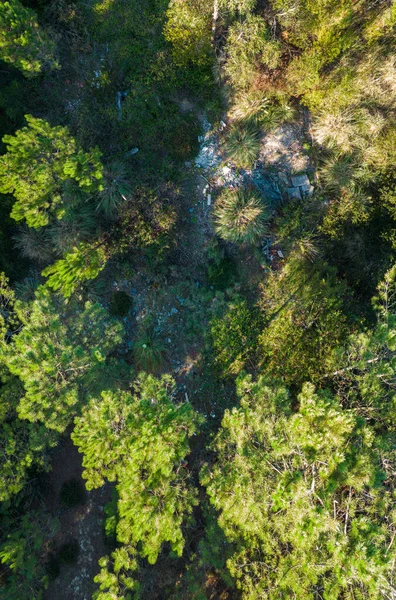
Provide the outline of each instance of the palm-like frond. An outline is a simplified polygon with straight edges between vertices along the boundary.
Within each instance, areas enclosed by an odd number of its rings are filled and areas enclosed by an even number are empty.
[[[263,201],[258,193],[252,189],[241,189],[236,191],[230,190],[225,190],[217,201],[214,211],[215,227],[216,231],[220,237],[227,241],[236,243],[247,244],[254,244],[267,233],[270,214],[269,208]]]

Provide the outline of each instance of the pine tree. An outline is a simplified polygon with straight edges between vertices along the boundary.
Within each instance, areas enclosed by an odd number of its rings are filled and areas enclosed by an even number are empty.
[[[17,131],[14,136],[7,135],[2,139],[7,148],[7,153],[0,157],[0,192],[11,193],[17,198],[10,216],[17,221],[25,219],[29,226],[37,228],[48,224],[51,214],[61,218],[64,210],[62,206],[62,191],[65,185],[73,184],[76,189],[88,193],[102,190],[103,170],[100,160],[101,153],[95,148],[87,154],[79,148],[66,127],[52,127],[44,120],[26,114],[27,126]]]
[[[31,305],[17,304],[17,314],[23,325],[21,332],[13,336],[10,344],[3,344],[1,351],[3,360],[11,373],[19,377],[26,392],[16,408],[21,419],[27,419],[33,423],[42,422],[47,428],[63,432],[91,390],[106,389],[118,375],[118,369],[111,363],[106,362],[107,356],[121,342],[122,326],[110,318],[102,307],[87,302],[83,308],[76,304],[66,304],[60,299],[51,295],[50,291],[44,287],[40,287],[36,293],[36,298]]]
[[[4,540],[0,545],[0,562],[9,570],[2,575],[2,590],[1,597],[8,600],[19,600],[23,598],[41,598],[43,588],[47,587],[48,580],[42,560],[45,552],[45,547],[56,532],[58,525],[58,521],[47,514],[37,511],[33,511],[24,515],[19,522],[10,524],[10,530]]]
[[[214,446],[218,456],[215,464],[202,470],[202,479],[214,507],[220,511],[219,522],[234,553],[226,564],[246,600],[261,597],[271,600],[290,597],[307,600],[317,598],[319,593],[326,600],[335,600],[355,590],[361,590],[365,598],[380,600],[383,591],[390,590],[387,580],[393,565],[395,550],[392,546],[394,532],[390,515],[395,481],[393,440],[375,440],[372,429],[351,411],[342,409],[337,400],[324,390],[316,392],[312,384],[305,384],[298,398],[299,410],[293,414],[287,390],[261,379],[255,384],[250,377],[241,377],[237,383],[241,401],[240,407],[226,412]]]
[[[188,402],[174,403],[174,382],[170,376],[164,376],[160,379],[141,373],[135,383],[134,392],[103,392],[102,397],[93,398],[82,416],[76,419],[72,439],[83,454],[84,477],[88,489],[99,488],[107,481],[116,482],[118,497],[118,522],[116,530],[118,541],[125,546],[135,547],[151,563],[155,563],[164,542],[169,542],[173,551],[180,556],[184,545],[183,527],[189,519],[193,507],[196,503],[196,493],[189,483],[189,474],[185,458],[189,451],[189,439],[196,431],[201,420]]]
[[[35,12],[25,6],[18,0],[7,0],[0,3],[0,58],[18,68],[26,77],[32,77],[47,69],[60,68],[55,56],[55,44],[48,33],[39,26]]]
[[[47,429],[43,423],[30,423],[19,419],[16,410],[24,391],[21,383],[17,377],[10,376],[5,369],[1,367],[0,392],[0,502],[6,501],[22,490],[27,482],[33,467],[43,469],[49,469],[49,449],[55,446],[58,440],[58,433]]]
[[[245,19],[237,20],[231,27],[228,34],[226,50],[227,54],[227,58],[225,69],[234,87],[244,89],[249,88],[253,83],[258,74],[260,66],[265,66],[270,69],[274,69],[278,66],[281,54],[279,43],[271,38],[270,31],[264,19],[257,15],[248,14]]]
[[[378,295],[372,300],[378,316],[378,322],[376,326],[351,335],[345,345],[335,349],[332,359],[328,364],[329,372],[325,375],[325,380],[333,382],[344,405],[353,408],[363,417],[373,423],[380,432],[384,430],[395,431],[396,415],[396,398],[394,392],[396,385],[396,264],[385,275],[378,287]]]
[[[66,254],[64,258],[57,261],[45,269],[41,274],[48,277],[47,286],[57,291],[59,290],[65,298],[69,298],[81,284],[88,280],[95,279],[101,270],[105,267],[106,261],[106,252],[103,246],[92,246],[81,243],[79,246],[74,248],[72,252]]]

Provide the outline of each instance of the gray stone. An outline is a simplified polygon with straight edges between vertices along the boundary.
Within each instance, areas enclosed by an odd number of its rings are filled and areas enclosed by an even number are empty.
[[[269,204],[274,207],[280,202],[282,198],[280,190],[278,184],[277,180],[271,177],[271,176],[259,169],[255,169],[257,170],[252,171],[251,177],[247,176],[244,180],[248,183],[250,183],[250,179]]]
[[[297,187],[305,185],[310,185],[310,182],[308,177],[307,174],[302,174],[304,175],[294,176],[291,177],[292,181],[292,185],[295,187]]]
[[[303,195],[308,196],[312,196],[314,191],[314,186],[310,184],[305,184],[301,186],[301,191]]]
[[[281,186],[286,187],[290,186],[289,179],[286,173],[280,172],[278,175],[278,179]]]
[[[293,187],[291,188],[287,188],[287,193],[289,197],[289,198],[294,199],[301,200],[301,192],[299,187]]]

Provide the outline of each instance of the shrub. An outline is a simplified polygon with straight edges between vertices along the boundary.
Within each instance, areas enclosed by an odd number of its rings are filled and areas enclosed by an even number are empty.
[[[68,542],[67,542],[60,547],[59,552],[59,558],[61,562],[68,564],[72,564],[76,562],[79,556],[80,548],[77,540],[74,539]]]
[[[113,293],[110,303],[110,313],[114,316],[122,318],[126,316],[131,309],[133,303],[130,295],[123,291],[117,291]]]
[[[45,570],[46,568],[46,573],[48,577],[51,581],[56,579],[60,574],[60,564],[59,560],[56,556],[52,555],[51,554],[46,565]]]
[[[115,161],[104,169],[104,188],[99,194],[96,208],[109,217],[116,215],[121,203],[126,202],[131,193],[132,188],[127,176],[127,172],[125,164],[119,161]]]
[[[224,248],[221,248],[217,239],[215,239],[213,244],[208,249],[208,257],[209,259],[207,269],[208,284],[218,290],[226,290],[235,280],[235,264],[230,258],[226,256]]]
[[[86,493],[84,485],[82,481],[81,481],[74,478],[67,481],[62,485],[60,493],[60,499],[63,504],[70,508],[79,505],[86,503]]]
[[[153,323],[149,322],[139,334],[134,346],[134,356],[137,366],[145,371],[152,372],[159,368],[163,361],[166,348],[162,341],[158,332],[156,331]]]
[[[320,171],[320,176],[327,189],[335,191],[339,191],[350,187],[352,182],[356,166],[353,161],[351,155],[336,155],[325,161]]]
[[[258,121],[267,114],[270,106],[270,100],[264,96],[261,90],[251,89],[245,91],[240,91],[233,99],[233,105],[230,111],[230,117],[237,120],[252,119]]]
[[[233,124],[226,139],[225,151],[228,158],[235,163],[236,166],[240,168],[248,169],[257,158],[259,153],[261,140],[260,131],[256,125],[253,122],[241,121]]]
[[[261,66],[265,66],[271,69],[275,69],[279,64],[281,52],[279,43],[271,39],[270,31],[264,19],[259,16],[253,15],[248,15],[244,21],[238,21],[232,25],[229,31],[226,50],[228,56],[225,69],[235,87],[245,89],[250,87],[254,80]]]
[[[268,223],[270,216],[269,210],[262,200],[258,192],[252,189],[240,189],[238,190],[225,190],[217,201],[214,211],[215,225],[216,231],[220,237],[229,242],[244,244],[254,244],[268,232]]]
[[[214,365],[219,374],[224,378],[232,374],[238,374],[245,365],[253,366],[258,337],[260,333],[262,324],[259,312],[255,309],[250,309],[244,300],[237,300],[229,304],[225,313],[212,319],[210,323],[209,336],[214,355]]]

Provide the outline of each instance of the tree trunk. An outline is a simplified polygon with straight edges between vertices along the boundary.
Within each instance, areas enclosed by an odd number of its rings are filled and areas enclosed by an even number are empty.
[[[214,0],[213,10],[212,21],[212,25],[211,42],[213,46],[215,42],[215,41],[217,25],[217,22],[219,14],[219,0]]]

